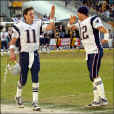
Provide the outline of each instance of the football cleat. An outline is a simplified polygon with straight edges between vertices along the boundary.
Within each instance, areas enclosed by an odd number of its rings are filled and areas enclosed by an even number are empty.
[[[97,107],[101,106],[101,103],[99,102],[93,101],[92,103],[87,106],[90,107]]]
[[[40,111],[40,106],[38,106],[38,104],[33,102],[32,104],[33,108],[33,111]]]
[[[103,98],[100,98],[100,102],[101,106],[104,106],[108,104],[108,100]]]
[[[15,98],[16,102],[18,108],[24,108],[23,102],[22,101],[22,97],[17,97]]]

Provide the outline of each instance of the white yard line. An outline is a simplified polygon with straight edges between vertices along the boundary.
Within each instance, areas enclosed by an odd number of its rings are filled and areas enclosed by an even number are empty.
[[[57,109],[48,109],[42,108],[40,112],[34,111],[33,112],[32,107],[28,107],[26,106],[23,108],[18,108],[14,105],[9,104],[8,106],[7,104],[5,105],[1,104],[1,114],[32,114],[36,113],[41,114],[109,114],[109,112],[105,111],[94,111],[86,112],[82,112],[76,111],[78,112],[74,111],[76,112],[72,111],[67,111],[60,109],[61,110]],[[110,113],[111,114],[114,112]]]

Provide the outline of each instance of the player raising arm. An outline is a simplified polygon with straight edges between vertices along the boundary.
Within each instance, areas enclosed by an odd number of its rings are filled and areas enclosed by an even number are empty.
[[[20,78],[17,84],[16,100],[18,107],[24,107],[22,100],[22,89],[26,83],[27,82],[28,72],[29,68],[31,70],[32,80],[32,90],[33,100],[32,102],[33,110],[38,111],[40,110],[40,106],[37,104],[39,104],[38,100],[39,82],[39,78],[40,64],[39,55],[37,51],[39,47],[40,31],[41,26],[43,30],[44,31],[53,30],[54,26],[54,20],[55,10],[55,6],[52,6],[51,9],[50,18],[50,22],[51,23],[42,25],[42,21],[40,19],[37,21],[34,20],[34,9],[31,7],[26,8],[23,12],[24,22],[21,21],[13,26],[13,32],[12,39],[10,42],[10,57],[11,61],[15,61],[16,59],[15,53],[14,52],[15,48],[15,44],[18,39],[20,39],[20,49],[19,58],[19,62],[21,69],[20,74]]]
[[[88,16],[88,8],[83,6],[79,8],[77,14],[79,20],[75,25],[76,17],[77,16],[71,16],[71,17],[68,23],[68,27],[73,30],[76,29],[78,29],[80,34],[80,38],[84,48],[86,52],[87,65],[89,72],[90,76],[90,80],[91,80],[93,85],[93,89],[94,99],[92,103],[87,106],[95,106],[107,105],[108,103],[107,99],[105,95],[103,83],[101,77],[100,78],[99,73],[101,62],[101,61],[103,54],[103,48],[101,42],[104,43],[108,42],[108,38],[109,36],[108,32],[104,26],[103,25],[100,18],[97,16]],[[104,40],[101,40],[100,42],[99,32],[103,32],[104,34]]]

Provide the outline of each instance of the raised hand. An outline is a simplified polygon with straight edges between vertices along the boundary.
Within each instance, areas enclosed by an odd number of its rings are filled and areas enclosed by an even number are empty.
[[[52,5],[50,15],[50,19],[54,19],[55,13],[55,7],[56,6]]]
[[[69,20],[69,23],[72,24],[76,21],[76,16],[71,16]]]

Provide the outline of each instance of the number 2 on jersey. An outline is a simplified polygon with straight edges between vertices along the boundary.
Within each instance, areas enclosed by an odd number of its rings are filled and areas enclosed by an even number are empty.
[[[30,32],[32,32],[32,34],[33,38],[32,36],[34,44],[36,41],[36,34],[34,29],[32,30],[26,30],[27,36],[27,43],[33,43],[29,40],[31,39],[30,36]]]
[[[82,38],[81,37],[82,41],[84,39],[90,38],[89,37],[87,34],[87,26],[82,26],[81,30]]]

